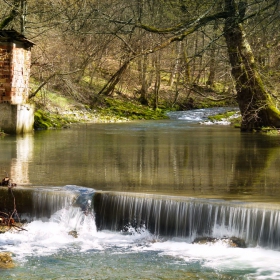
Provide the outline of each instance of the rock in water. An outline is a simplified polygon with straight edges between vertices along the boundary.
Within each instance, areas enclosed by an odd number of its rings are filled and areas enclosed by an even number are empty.
[[[218,239],[211,237],[198,237],[191,243],[196,244],[203,244],[214,243],[218,241]]]
[[[9,252],[0,252],[0,269],[4,269],[13,268],[15,266],[11,256],[12,254]]]
[[[232,247],[245,248],[247,247],[245,241],[243,239],[235,237],[231,237],[230,239],[229,237],[230,242],[233,244]]]
[[[70,235],[74,237],[74,238],[78,238],[78,232],[75,230],[73,230],[69,232],[68,235]]]
[[[230,247],[242,248],[246,248],[247,247],[245,242],[244,240],[240,238],[234,237],[227,238],[227,237],[222,238],[204,237],[198,237],[191,243],[196,244],[213,244],[219,241],[221,241],[226,244]]]

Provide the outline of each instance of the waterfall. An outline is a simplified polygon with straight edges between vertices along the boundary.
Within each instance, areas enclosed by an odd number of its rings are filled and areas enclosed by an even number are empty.
[[[66,209],[71,206],[79,208],[84,213],[91,212],[92,202],[92,197],[95,191],[92,189],[69,185],[64,187],[53,187],[49,188],[37,187],[30,188],[24,187],[17,187],[11,192],[4,188],[0,189],[0,211],[7,213],[13,213],[15,206],[18,214],[15,216],[16,220],[19,215],[21,221],[25,220],[27,222],[38,219],[48,221],[53,214],[62,209]]]
[[[259,246],[280,249],[280,222],[279,209],[268,208],[266,205],[242,202],[231,202],[219,200],[187,198],[123,193],[96,193],[94,197],[94,207],[96,218],[96,222],[98,230],[102,230],[107,229],[116,231],[125,230],[129,226],[133,226],[137,231],[144,227],[154,234],[168,237],[187,238],[190,242],[197,237],[212,237],[216,238],[231,237],[243,238],[248,246]]]
[[[199,237],[228,238],[235,237],[243,239],[248,246],[259,246],[279,250],[280,246],[280,206],[271,204],[235,201],[227,201],[215,199],[206,199],[129,193],[105,192],[96,192],[92,189],[74,186],[54,187],[47,189],[42,188],[26,189],[15,189],[14,193],[18,207],[18,213],[27,215],[26,221],[37,219],[49,222],[50,218],[68,223],[71,228],[78,229],[78,225],[83,224],[85,219],[96,230],[100,231],[104,230],[119,231],[126,233],[147,231],[157,236],[171,238],[182,238],[190,242]],[[3,193],[1,205],[6,209],[10,205],[7,191]]]
[[[59,210],[69,207],[75,201],[76,195],[77,194],[73,193],[51,190],[37,190],[32,193],[33,208],[31,213],[33,218],[48,219],[56,212]]]
[[[74,206],[81,209],[83,213],[90,212],[92,205],[92,197],[94,193],[93,189],[69,185],[62,188],[40,189],[42,190],[33,191],[33,212],[32,210],[33,217],[40,218],[50,218],[53,214],[62,209],[69,208],[70,206]]]

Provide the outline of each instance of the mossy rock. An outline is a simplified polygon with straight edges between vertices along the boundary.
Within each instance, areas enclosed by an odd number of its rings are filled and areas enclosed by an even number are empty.
[[[0,252],[0,269],[6,269],[13,268],[15,265],[12,259],[12,254],[9,252]]]
[[[215,115],[213,116],[209,116],[208,119],[214,123],[217,122],[224,121],[228,121],[235,127],[240,128],[241,122],[241,115],[238,115],[236,111],[227,111],[227,112],[220,114]]]
[[[227,119],[231,117],[236,114],[236,111],[228,111],[222,114],[219,114],[212,116],[207,117],[210,119],[208,120],[215,121],[221,121],[225,119]]]
[[[0,234],[3,234],[8,231],[13,231],[17,232],[18,230],[18,228],[23,228],[24,224],[25,223],[20,223],[16,222],[11,226],[9,226],[4,224],[0,224]]]
[[[51,114],[42,110],[37,110],[34,115],[34,129],[37,130],[44,130],[54,128],[60,128],[67,127],[71,121],[67,118],[68,117],[63,118],[60,116],[53,114]]]
[[[280,134],[280,130],[272,127],[264,127],[260,128],[260,130],[256,130],[255,132],[259,132],[266,135],[271,136],[279,136]]]
[[[41,110],[39,110],[35,112],[34,117],[34,128],[37,129],[48,129],[53,126],[52,125],[52,124],[49,117]]]
[[[245,248],[247,247],[245,242],[243,239],[235,237],[225,238],[204,237],[198,237],[191,243],[195,244],[199,244],[203,245],[208,244],[214,244],[220,241],[227,245],[227,246],[235,248]]]
[[[78,238],[78,232],[75,230],[71,230],[73,231],[68,232],[68,235],[70,235],[74,237],[74,238]]]

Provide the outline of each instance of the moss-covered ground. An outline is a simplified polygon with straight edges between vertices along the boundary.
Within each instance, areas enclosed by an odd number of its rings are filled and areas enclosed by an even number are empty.
[[[241,120],[241,115],[236,111],[228,111],[226,112],[221,114],[213,115],[215,116],[210,116],[208,117],[209,121],[213,122],[214,123],[224,122],[228,122],[233,126],[237,128],[240,128]]]
[[[120,122],[134,120],[161,119],[166,118],[166,111],[169,109],[153,109],[148,106],[144,106],[135,100],[122,97],[117,98],[109,97],[96,97],[94,103],[93,101],[83,104],[68,96],[63,96],[59,93],[54,92],[44,91],[44,93],[37,94],[33,101],[35,104],[36,109],[35,114],[35,121],[34,126],[35,130],[48,129],[55,129],[66,128],[73,123],[98,122]]]

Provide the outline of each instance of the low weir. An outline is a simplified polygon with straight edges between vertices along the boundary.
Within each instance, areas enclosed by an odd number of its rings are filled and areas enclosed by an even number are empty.
[[[221,200],[202,199],[179,197],[156,196],[150,195],[123,193],[96,193],[95,200],[96,223],[99,230],[107,229],[112,230],[120,230],[125,229],[127,225],[131,225],[137,229],[147,228],[152,234],[169,237],[187,238],[191,241],[198,237],[208,236],[216,238],[231,237],[236,237],[244,239],[249,246],[257,246],[268,247],[274,249],[280,249],[280,222],[279,209],[269,209],[262,205],[252,203],[232,202]]]
[[[250,203],[238,201],[231,201],[182,197],[174,197],[155,195],[114,192],[103,192],[75,186],[65,186],[67,187],[37,188],[15,188],[12,194],[5,188],[0,188],[0,211],[12,211],[15,200],[18,213],[30,220],[38,219],[47,220],[58,210],[71,206],[80,207],[86,215],[91,210],[94,214],[97,230],[121,231],[125,233],[131,233],[131,228],[135,232],[146,230],[157,236],[167,238],[181,238],[191,242],[198,237],[212,237],[216,238],[233,237],[242,238],[248,246],[259,246],[276,250],[280,249],[280,205],[273,206],[266,204]]]
[[[7,213],[12,213],[16,207],[16,209],[19,217],[29,222],[37,219],[44,220],[48,220],[52,215],[58,211],[71,205],[76,201],[80,193],[70,191],[66,188],[52,188],[48,189],[44,188],[35,188],[17,187],[11,190],[7,189],[7,187],[0,187],[0,211]]]

